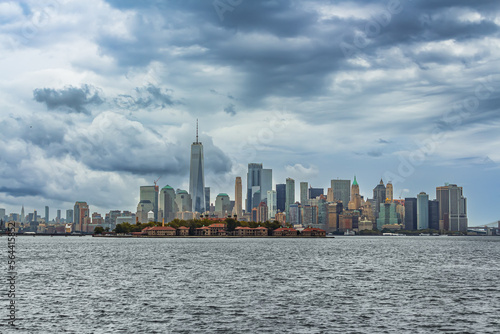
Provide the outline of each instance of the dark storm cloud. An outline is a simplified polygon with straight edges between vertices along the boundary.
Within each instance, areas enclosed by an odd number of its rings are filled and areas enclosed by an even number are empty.
[[[0,193],[5,193],[9,195],[14,197],[35,196],[45,195],[45,192],[38,188],[32,187],[28,185],[25,185],[27,186],[23,188],[7,187],[0,187]]]
[[[46,104],[48,110],[59,110],[76,113],[90,114],[90,111],[86,109],[86,106],[91,105],[101,105],[104,101],[97,89],[89,85],[82,85],[80,88],[71,86],[68,86],[62,89],[42,88],[38,88],[33,91],[33,94],[35,101]]]
[[[360,11],[373,11],[368,19],[334,16],[328,19],[322,19],[314,6],[326,4],[320,1],[300,2],[279,0],[274,1],[251,1],[235,2],[231,10],[225,11],[222,20],[211,2],[175,1],[168,2],[148,1],[136,8],[136,14],[130,28],[135,38],[121,39],[102,36],[99,42],[103,51],[111,55],[123,66],[144,66],[155,60],[170,62],[187,60],[218,66],[229,66],[243,75],[244,92],[238,97],[240,101],[248,105],[259,105],[267,96],[298,97],[305,100],[329,93],[328,86],[332,76],[343,70],[356,69],[339,47],[342,42],[350,44],[371,63],[372,68],[391,66],[408,66],[397,59],[389,59],[382,65],[377,65],[378,52],[389,47],[397,47],[408,58],[425,70],[429,63],[475,63],[488,56],[488,52],[478,52],[472,59],[450,53],[441,53],[434,51],[417,52],[412,49],[416,44],[453,39],[459,41],[474,40],[498,34],[499,28],[493,21],[492,11],[498,11],[494,1],[485,1],[478,5],[466,1],[440,2],[426,1],[416,3],[402,0],[387,22],[379,25],[380,30],[367,36],[368,46],[356,48],[353,37],[364,32],[371,22],[383,22],[389,1],[355,1]],[[197,55],[165,56],[165,45],[172,47],[203,47],[205,52]],[[457,19],[457,13],[466,13],[473,10],[486,17],[477,23]],[[152,12],[163,17],[163,25],[144,18]],[[116,8],[131,9],[131,2],[109,1]],[[334,4],[353,4],[349,1],[341,1]]]
[[[172,98],[173,90],[158,87],[150,83],[148,86],[135,88],[134,95],[122,94],[115,98],[114,102],[121,108],[132,110],[154,108],[163,108],[183,103]]]

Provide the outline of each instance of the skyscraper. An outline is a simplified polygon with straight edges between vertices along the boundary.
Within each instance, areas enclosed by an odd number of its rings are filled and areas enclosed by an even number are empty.
[[[300,203],[303,205],[307,205],[308,203],[308,182],[300,182]]]
[[[295,183],[294,179],[290,178],[286,178],[286,196],[285,205],[286,221],[290,223],[290,205],[294,204],[295,202]]]
[[[175,208],[177,212],[187,212],[191,211],[192,207],[192,198],[190,194],[185,190],[177,189],[176,193],[175,202],[176,206]]]
[[[257,208],[257,222],[264,222],[268,220],[268,208],[267,204],[263,201],[262,201]]]
[[[393,199],[393,186],[391,182],[390,181],[387,183],[386,190],[386,199],[389,199],[391,202]]]
[[[338,180],[331,180],[331,186],[333,193],[335,202],[336,201],[342,201],[344,209],[348,207],[348,205],[350,198],[350,193],[351,181],[349,180],[342,180],[336,179]]]
[[[189,192],[191,196],[192,202],[192,212],[203,212],[206,210],[205,199],[204,167],[204,162],[203,147],[202,143],[198,139],[198,122],[197,120],[196,131],[196,141],[191,146],[190,174],[190,181]]]
[[[175,190],[171,186],[167,185],[161,189],[160,194],[160,202],[159,206],[162,213],[162,218],[165,223],[172,221],[176,216],[175,201]]]
[[[156,186],[140,186],[140,202],[142,202],[146,200],[149,200],[153,206],[154,220],[158,222],[158,191]]]
[[[21,223],[26,223],[26,217],[24,207],[24,205],[22,205],[21,216]]]
[[[235,215],[236,213],[238,219],[241,219],[243,215],[242,214],[242,181],[241,177],[237,176],[235,180]]]
[[[277,210],[281,212],[285,212],[286,192],[286,184],[276,184],[276,202]]]
[[[361,206],[361,197],[359,188],[359,184],[357,183],[356,176],[354,176],[354,180],[352,185],[351,188],[351,196],[350,201],[348,205],[348,209],[351,210],[359,210]]]
[[[49,221],[49,206],[45,206],[45,216],[44,218],[46,223],[50,222]]]
[[[72,223],[74,222],[73,218],[74,220],[74,210],[70,209],[69,209],[67,210],[66,211],[66,223]]]
[[[263,169],[263,165],[260,163],[248,163],[247,182],[247,191],[246,212],[250,212],[259,205],[261,201],[267,201],[267,191],[272,190],[272,169]]]
[[[417,228],[418,230],[427,229],[429,228],[429,195],[424,192],[422,192],[417,195]]]
[[[439,187],[436,188],[436,198],[439,203],[439,222],[440,228],[449,231],[457,231],[466,232],[468,223],[467,212],[467,201],[463,194],[463,189],[454,184],[445,184],[445,186]]]
[[[274,218],[276,218],[275,217],[277,210],[277,195],[276,191],[272,190],[268,190],[270,191],[267,191],[267,200],[268,214],[268,218],[266,218],[270,220]]]
[[[386,197],[386,187],[385,187],[382,179],[381,179],[379,184],[373,189],[374,213],[375,217],[378,218],[378,216],[380,209],[380,204],[381,204],[385,203]]]
[[[404,225],[406,230],[416,230],[417,228],[417,198],[405,198],[405,218]]]
[[[316,188],[310,187],[308,190],[308,199],[310,200],[315,199],[319,196],[324,194],[324,189],[322,188]]]
[[[89,218],[90,217],[89,212],[89,207],[86,202],[82,202],[78,201],[75,203],[74,210],[74,222],[75,226],[74,231],[79,232],[85,231],[84,230],[84,226],[85,218]]]
[[[205,187],[205,212],[209,212],[210,210],[210,193],[211,195],[210,187]]]
[[[439,203],[437,200],[433,200],[428,202],[429,210],[429,227],[430,229],[439,230]]]
[[[219,193],[216,198],[215,203],[215,214],[220,218],[225,218],[226,216],[231,214],[230,204],[230,200],[229,196],[225,193]]]
[[[57,211],[56,220],[58,224],[61,220],[61,211],[59,208]]]

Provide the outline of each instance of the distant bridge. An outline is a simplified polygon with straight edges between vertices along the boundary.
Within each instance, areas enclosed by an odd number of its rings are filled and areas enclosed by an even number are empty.
[[[474,228],[472,229],[479,228],[484,228],[486,226],[492,228],[490,227],[494,228],[498,227],[498,224],[500,220],[498,221],[496,221],[488,224],[482,225],[471,227],[468,228]]]

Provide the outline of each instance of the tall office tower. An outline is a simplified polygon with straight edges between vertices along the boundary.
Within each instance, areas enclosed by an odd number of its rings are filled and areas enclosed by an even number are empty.
[[[405,213],[404,228],[407,230],[416,230],[417,228],[417,198],[405,198]]]
[[[69,209],[67,210],[66,211],[66,223],[72,223],[74,222],[73,218],[74,220],[74,210],[70,209]]]
[[[322,188],[316,188],[310,187],[308,190],[308,198],[309,200],[316,199],[318,196],[323,195],[324,195],[324,189]]]
[[[277,210],[280,212],[285,212],[285,210],[286,204],[285,206],[286,198],[286,184],[276,184],[276,202]]]
[[[277,211],[277,192],[273,190],[269,190],[268,192],[267,190],[267,201],[268,215],[267,219],[270,220],[274,219]]]
[[[120,210],[111,210],[105,217],[106,221],[105,222],[108,226],[109,224],[110,229],[113,229],[110,227],[114,226],[113,228],[116,226],[117,222],[117,218],[122,216],[122,214]],[[132,214],[130,213],[128,214],[127,215],[125,211],[124,212],[123,216],[129,216]],[[148,211],[152,210],[153,209],[149,209]]]
[[[451,231],[457,231],[466,232],[468,223],[467,214],[467,201],[463,194],[463,189],[454,184],[445,184],[445,186],[436,188],[436,198],[439,203],[439,219],[440,229]]]
[[[6,210],[4,208],[0,208],[0,218],[1,220],[5,220],[6,212]]]
[[[393,199],[393,186],[391,182],[390,181],[387,183],[386,190],[386,199],[389,199],[391,202]]]
[[[327,204],[327,231],[330,232],[337,231],[339,228],[339,217],[340,215],[343,211],[343,205],[340,201],[335,203],[331,203]]]
[[[48,223],[49,221],[49,206],[45,206],[45,215],[44,220],[45,218],[45,223]]]
[[[294,204],[295,202],[295,181],[291,178],[287,178],[286,181],[286,194],[285,207],[286,221],[290,223],[290,205]]]
[[[327,191],[327,202],[330,202],[331,203],[335,201],[334,197],[333,190],[332,188],[328,188]]]
[[[382,203],[380,205],[379,216],[376,220],[377,224],[377,228],[378,230],[382,230],[384,225],[393,225],[398,224],[398,218],[396,210],[396,203],[391,203],[387,201],[388,202]]]
[[[204,167],[204,162],[203,147],[202,143],[198,139],[198,121],[197,119],[196,132],[196,141],[191,146],[190,174],[190,178],[189,193],[191,195],[192,203],[192,212],[203,212],[206,210],[205,199]]]
[[[205,187],[205,212],[209,212],[210,210],[210,196],[211,192],[210,191],[210,187]]]
[[[300,182],[300,203],[303,205],[308,205],[308,182]]]
[[[140,202],[147,200],[148,200],[152,203],[153,207],[152,212],[153,210],[154,216],[154,220],[158,222],[158,190],[156,186],[140,186]]]
[[[177,212],[182,212],[191,211],[192,207],[192,198],[190,194],[185,190],[177,189],[176,194],[175,200],[176,208],[175,208]]]
[[[429,227],[430,229],[439,230],[439,203],[437,200],[433,200],[428,202],[428,204],[429,210],[428,208],[429,216]]]
[[[160,194],[160,209],[162,213],[162,218],[164,223],[171,222],[176,216],[175,203],[175,190],[171,186],[167,185],[161,189]]]
[[[354,176],[354,180],[351,187],[351,196],[350,201],[348,204],[348,209],[351,210],[359,210],[361,207],[361,197],[359,189],[359,186],[356,179],[356,176]]]
[[[26,223],[26,217],[24,207],[24,205],[22,205],[21,216],[21,223]]]
[[[262,169],[261,187],[260,191],[261,195],[261,201],[267,202],[267,192],[271,190],[272,190],[272,169]],[[256,204],[259,206],[260,202]]]
[[[417,195],[417,228],[418,230],[427,229],[429,228],[429,195],[424,192],[422,192]]]
[[[264,222],[268,220],[268,208],[267,204],[263,201],[262,201],[257,208],[257,222]]]
[[[57,211],[56,220],[58,224],[61,220],[61,211],[59,208]]]
[[[149,222],[148,216],[149,212],[153,212],[154,214],[154,207],[153,202],[152,204],[150,200],[142,200],[138,203],[136,215],[137,222],[144,224]],[[154,215],[153,218],[154,220]]]
[[[84,226],[85,218],[89,218],[90,216],[89,211],[89,207],[86,202],[83,202],[77,201],[74,206],[74,221],[73,219],[75,226],[74,231],[76,232],[80,232],[84,231]]]
[[[230,201],[230,200],[229,196],[225,193],[219,193],[216,198],[215,203],[215,214],[220,218],[224,218],[231,214]]]
[[[334,200],[337,201],[342,201],[344,209],[348,207],[348,205],[350,197],[350,193],[351,181],[349,180],[342,180],[336,179],[338,180],[331,180],[331,187],[333,191]]]
[[[313,226],[318,224],[318,207],[316,206],[306,205],[300,207],[301,224],[305,227],[313,227]]]
[[[37,210],[34,210],[33,217],[33,221],[35,222],[39,221],[38,220]]]
[[[263,165],[260,163],[248,163],[247,182],[247,191],[246,212],[250,212],[259,205],[261,201],[267,201],[266,195],[268,190],[272,190],[272,169],[263,169]]]
[[[373,189],[374,212],[375,218],[378,218],[378,216],[380,209],[380,204],[381,204],[385,203],[386,197],[386,187],[385,187],[382,179],[381,179],[379,184]]]
[[[297,202],[295,203],[290,204],[289,208],[289,212],[287,216],[287,222],[293,225],[298,225],[302,223],[301,218],[301,205]]]
[[[235,180],[235,213],[238,219],[240,219],[243,217],[242,210],[242,181],[241,177],[237,176]]]

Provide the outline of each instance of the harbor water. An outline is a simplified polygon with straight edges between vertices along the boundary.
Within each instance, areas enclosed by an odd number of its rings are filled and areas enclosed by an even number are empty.
[[[160,239],[18,236],[16,243],[16,262],[19,271],[16,282],[17,328],[11,328],[7,322],[7,302],[3,302],[0,333],[415,333],[498,333],[500,329],[500,237],[371,237],[301,238],[176,238]],[[7,237],[0,239],[7,254]],[[2,295],[8,294],[4,285]]]

